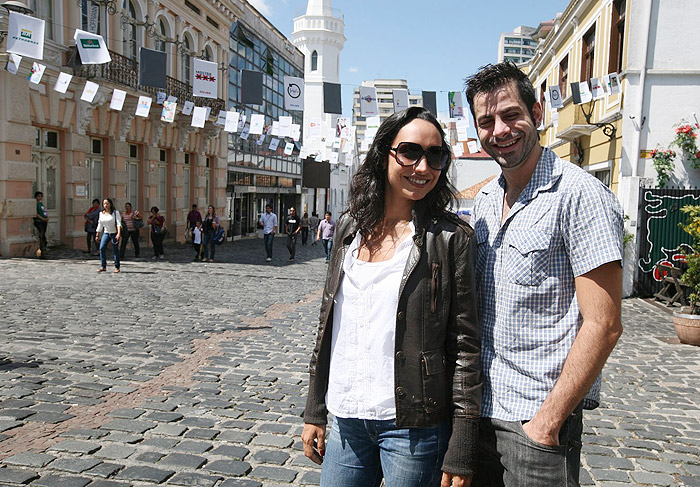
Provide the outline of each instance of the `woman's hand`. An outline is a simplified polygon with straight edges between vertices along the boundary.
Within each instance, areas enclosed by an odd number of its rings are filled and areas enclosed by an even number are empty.
[[[325,453],[325,439],[326,425],[318,425],[307,423],[305,423],[301,437],[305,456],[312,460],[316,464],[322,464]]]
[[[456,474],[452,474],[443,472],[442,479],[440,487],[470,487],[472,476],[463,476]]]

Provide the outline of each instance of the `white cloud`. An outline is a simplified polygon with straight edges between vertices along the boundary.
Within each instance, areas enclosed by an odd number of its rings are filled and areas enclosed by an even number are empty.
[[[267,0],[248,0],[248,2],[262,14],[265,16],[267,16],[271,14],[271,9],[267,3]]]
[[[359,68],[357,67],[351,67],[347,70],[350,72],[354,73],[359,72]]]

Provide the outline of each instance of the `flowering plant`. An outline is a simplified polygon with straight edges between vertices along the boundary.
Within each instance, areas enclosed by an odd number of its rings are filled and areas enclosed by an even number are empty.
[[[688,298],[690,305],[690,310],[691,314],[700,314],[700,253],[696,250],[700,249],[700,206],[696,205],[686,205],[679,210],[687,215],[685,224],[680,223],[681,228],[693,238],[693,251],[686,253],[686,260],[687,268],[683,273],[681,280],[690,287],[691,292]]]
[[[680,148],[684,155],[691,163],[694,168],[700,167],[700,151],[697,146],[696,142],[697,136],[696,130],[700,128],[700,125],[681,122],[676,129],[676,136],[673,142],[673,144]]]
[[[668,180],[669,180],[674,168],[674,160],[676,156],[676,152],[672,150],[660,149],[653,149],[650,154],[653,161],[653,164],[656,170],[658,179],[659,187],[663,188]]]

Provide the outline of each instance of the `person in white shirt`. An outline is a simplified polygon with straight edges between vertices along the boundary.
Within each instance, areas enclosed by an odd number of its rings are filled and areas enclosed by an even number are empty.
[[[115,268],[114,273],[120,273],[120,262],[119,245],[121,238],[121,231],[122,225],[120,213],[115,208],[112,200],[108,198],[102,201],[103,210],[100,212],[96,232],[95,240],[99,243],[99,250],[101,265],[97,272],[105,272],[107,264],[106,259],[106,247],[111,241]]]
[[[192,229],[193,247],[195,251],[195,256],[194,261],[202,261],[202,222],[203,221],[199,220],[195,222],[195,227]]]
[[[274,236],[277,231],[278,222],[276,214],[273,214],[271,204],[266,204],[266,212],[260,217],[259,223],[263,229],[265,249],[267,256],[266,261],[268,262],[272,261],[272,251]]]

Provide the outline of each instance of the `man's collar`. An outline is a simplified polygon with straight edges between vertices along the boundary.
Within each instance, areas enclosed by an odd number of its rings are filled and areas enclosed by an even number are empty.
[[[543,148],[534,171],[527,185],[520,195],[519,199],[523,201],[528,201],[535,197],[539,192],[551,188],[558,180],[561,176],[563,167],[561,159],[558,158],[554,152],[547,148]],[[505,191],[506,185],[505,177],[502,172],[495,182]],[[495,189],[492,184],[489,184],[482,189],[483,194],[489,194]]]

